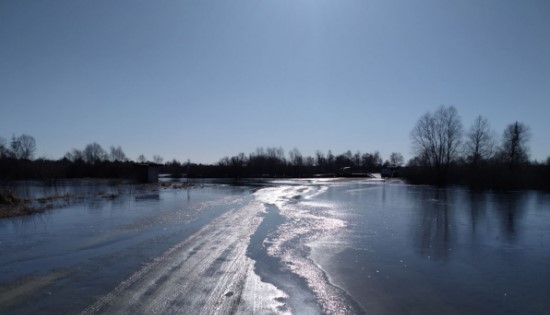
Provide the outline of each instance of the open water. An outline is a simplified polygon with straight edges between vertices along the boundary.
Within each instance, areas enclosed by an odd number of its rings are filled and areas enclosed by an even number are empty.
[[[128,314],[233,314],[550,314],[550,195],[533,191],[511,192],[474,192],[458,187],[442,189],[407,185],[399,181],[313,179],[308,180],[248,181],[235,185],[216,181],[204,182],[191,189],[164,188],[153,185],[137,185],[92,181],[74,181],[51,184],[37,182],[21,183],[14,188],[29,196],[47,196],[53,193],[69,193],[74,196],[69,205],[31,216],[0,220],[0,314],[64,313],[81,314],[109,313]]]

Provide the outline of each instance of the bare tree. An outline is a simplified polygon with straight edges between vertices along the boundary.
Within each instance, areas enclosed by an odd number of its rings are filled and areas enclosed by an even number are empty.
[[[72,150],[66,153],[65,154],[64,158],[72,162],[75,162],[79,160],[84,161],[84,152],[83,152],[80,150],[76,149],[72,149]]]
[[[265,155],[266,153],[267,158],[274,161],[278,161],[283,162],[286,160],[285,157],[285,153],[283,148],[281,147],[275,148],[277,147],[267,147]]]
[[[302,176],[303,169],[305,162],[305,160],[303,156],[300,151],[296,148],[295,148],[290,151],[289,152],[289,163],[292,167],[292,175],[295,176]]]
[[[14,136],[16,135],[12,135],[12,138],[10,144],[9,152],[10,156],[14,158],[19,159],[21,154],[21,147],[17,137]]]
[[[449,166],[458,156],[463,130],[461,121],[455,106],[446,107],[441,105],[433,114],[429,112],[423,115],[419,120],[411,133],[411,137],[414,151],[424,164],[434,169],[436,177],[437,184],[444,184]]]
[[[305,165],[308,167],[313,167],[315,164],[315,159],[313,157],[309,156],[308,155],[305,159]]]
[[[18,159],[32,159],[36,148],[36,144],[35,139],[31,136],[24,134],[18,137],[12,136],[12,140],[10,145],[13,156]]]
[[[494,155],[496,138],[494,133],[491,129],[488,120],[482,116],[478,116],[471,126],[466,136],[466,139],[464,147],[466,158],[472,165],[476,166],[480,161],[489,159]]]
[[[127,161],[127,158],[124,152],[120,146],[116,147],[112,146],[110,148],[109,159],[114,162],[116,161],[120,162],[124,162]]]
[[[231,157],[230,161],[229,161],[231,166],[232,166],[235,168],[241,168],[245,166],[247,162],[247,158],[245,154],[241,152],[236,156]]]
[[[8,157],[10,152],[9,151],[6,140],[4,138],[0,137],[0,158]]]
[[[138,156],[137,161],[139,163],[147,163],[147,158],[142,154]]]
[[[89,144],[85,147],[85,148],[83,152],[83,157],[85,162],[92,164],[97,163],[95,162],[103,161],[107,158],[107,154],[103,148],[98,143],[94,142]]]
[[[335,156],[333,154],[331,150],[328,150],[326,161],[327,162],[327,166],[330,171],[334,171],[335,160]]]
[[[304,164],[304,159],[300,151],[296,148],[294,148],[289,152],[289,156],[290,162],[292,165],[300,167],[301,166]]]
[[[72,150],[66,153],[64,157],[65,158],[73,162],[80,161],[78,160],[83,161],[84,159],[84,154],[81,150],[73,149]]]
[[[361,153],[360,151],[356,151],[356,152],[353,156],[353,162],[356,167],[360,167],[361,165]]]
[[[319,150],[317,150],[315,154],[315,164],[318,166],[323,167],[326,163],[326,159],[323,153]]]
[[[512,168],[528,162],[528,142],[530,138],[530,131],[528,127],[522,123],[516,122],[515,123],[508,125],[503,134],[501,147],[500,150],[500,158]]]
[[[152,157],[154,163],[158,164],[162,164],[164,159],[159,155],[153,155],[153,159]]]
[[[218,161],[218,165],[226,167],[230,166],[231,164],[230,158],[227,156],[226,156],[222,158]]]
[[[404,164],[404,159],[402,155],[402,154],[394,152],[392,153],[391,153],[389,161],[392,165],[396,165],[399,166]]]
[[[354,167],[355,165],[353,160],[353,156],[352,152],[349,150],[337,156],[336,156],[334,161],[334,165],[337,170],[342,170],[343,168],[350,167]]]
[[[383,162],[379,152],[377,151],[376,151],[372,153],[364,153],[361,157],[361,161],[362,167],[369,171],[373,171],[382,165]]]
[[[19,139],[22,149],[22,154],[21,158],[26,159],[31,159],[34,157],[34,153],[36,149],[36,142],[34,137],[24,134],[19,137]]]

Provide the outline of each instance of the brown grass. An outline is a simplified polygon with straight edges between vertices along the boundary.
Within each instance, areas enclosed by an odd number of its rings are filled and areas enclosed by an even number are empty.
[[[68,203],[70,198],[69,194],[60,194],[39,198],[33,200],[23,199],[18,197],[11,191],[0,191],[0,218],[5,218],[29,215],[43,212],[56,206],[62,206]],[[65,201],[60,205],[59,201]]]
[[[16,205],[25,203],[25,200],[23,199],[18,198],[13,191],[9,190],[4,190],[0,191],[0,205]]]

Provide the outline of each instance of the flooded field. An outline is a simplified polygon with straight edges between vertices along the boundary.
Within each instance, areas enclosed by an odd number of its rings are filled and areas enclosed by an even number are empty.
[[[319,202],[333,205],[347,226],[336,235],[319,240],[313,247],[312,256],[330,277],[332,283],[344,289],[360,304],[366,313],[377,314],[544,314],[550,312],[550,303],[547,298],[550,291],[550,195],[536,192],[481,193],[459,188],[437,189],[431,187],[411,186],[396,182],[383,184],[358,182],[334,186],[317,198]]]
[[[541,314],[549,312],[550,274],[550,195],[537,192],[473,192],[460,188],[437,189],[431,187],[406,185],[398,181],[362,180],[319,180],[249,181],[235,185],[216,181],[202,182],[190,189],[100,181],[78,181],[50,183],[26,182],[12,187],[26,199],[66,193],[71,196],[67,205],[30,216],[0,219],[0,313],[13,314],[51,313],[224,314],[240,313],[275,314],[424,314],[428,313],[447,314]]]

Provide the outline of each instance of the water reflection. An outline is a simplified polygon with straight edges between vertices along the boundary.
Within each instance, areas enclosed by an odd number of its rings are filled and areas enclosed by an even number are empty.
[[[436,259],[445,260],[449,259],[457,240],[469,234],[472,245],[477,246],[481,243],[486,242],[503,241],[514,244],[524,232],[524,221],[526,209],[535,208],[537,203],[529,197],[531,192],[492,193],[471,191],[456,189],[444,189],[424,188],[417,192],[414,201],[416,205],[416,223],[414,224],[415,244],[420,255]]]
[[[135,197],[135,201],[140,202],[155,201],[159,201],[160,199],[160,195],[158,191],[156,192],[154,192],[146,194],[136,195]]]
[[[0,220],[0,228],[5,229],[9,229],[13,230],[16,235],[23,235],[29,232],[36,231],[40,230],[46,232],[48,229],[48,212],[38,213],[34,215],[28,216],[24,216],[8,219],[10,220]]]
[[[430,258],[446,260],[451,252],[452,246],[452,236],[449,228],[452,220],[449,214],[451,205],[448,199],[448,191],[440,189],[436,189],[432,191],[427,190],[422,192],[421,204],[419,206],[419,224],[417,245],[421,255],[426,256]]]
[[[499,215],[501,222],[501,235],[503,235],[508,242],[514,242],[518,237],[522,230],[517,228],[519,227],[522,216],[523,210],[526,206],[526,193],[509,193],[507,194],[495,194],[493,200],[496,213]]]
[[[468,191],[468,198],[470,210],[471,229],[472,235],[475,238],[477,234],[479,222],[483,217],[485,213],[486,205],[487,201],[486,194],[473,191]]]
[[[384,181],[384,183],[382,187],[382,204],[385,205],[386,203],[386,181]]]
[[[337,251],[333,258],[318,261],[336,283],[352,295],[364,308],[366,313],[381,314],[547,314],[549,304],[547,296],[550,289],[548,282],[550,254],[547,244],[550,236],[550,195],[535,191],[505,192],[470,191],[459,187],[440,189],[424,186],[411,186],[388,182],[376,184],[368,183],[344,185],[330,188],[321,198],[334,204],[336,209],[347,216],[348,225],[343,233],[343,240],[334,241],[333,237],[326,239],[327,244],[317,248],[319,255]],[[339,248],[343,242],[348,248]]]

